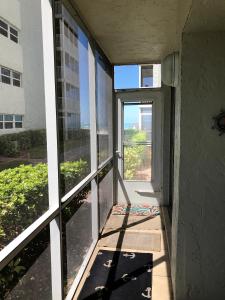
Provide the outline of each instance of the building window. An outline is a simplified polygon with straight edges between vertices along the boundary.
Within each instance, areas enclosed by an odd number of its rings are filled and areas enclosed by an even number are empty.
[[[71,55],[70,60],[70,66],[72,71],[75,72],[75,60]]]
[[[12,27],[4,21],[0,20],[0,34],[1,34],[6,37],[10,38],[13,42],[18,43],[18,30],[16,30],[16,29]]]
[[[73,30],[72,28],[69,28],[70,32],[70,39],[71,43],[75,46],[77,46],[77,35]]]
[[[10,28],[10,39],[16,43],[18,43],[18,31],[11,27]]]
[[[9,69],[4,67],[0,67],[1,74],[0,72],[1,78],[1,82],[7,84],[12,84],[14,86],[21,87],[21,75],[20,73]]]
[[[19,87],[21,86],[21,78],[20,73],[16,72],[13,71],[12,74],[13,81],[13,85]]]
[[[3,67],[1,67],[1,81],[6,84],[11,84],[11,76],[10,72],[11,74],[10,70]]]
[[[64,21],[64,35],[70,40],[71,44],[77,47],[77,41],[78,37],[75,31],[68,25],[66,21]]]
[[[67,23],[65,21],[64,24],[64,33],[66,37],[69,37],[69,28]]]
[[[3,36],[8,37],[8,25],[4,22],[1,20],[0,21],[0,34],[5,35]]]
[[[23,119],[22,115],[15,115],[15,128],[22,128],[23,126]]]
[[[68,83],[66,83],[66,98],[69,99],[79,100],[79,88],[72,85]]]
[[[65,64],[69,69],[70,65],[70,57],[68,53],[66,51],[65,54]]]
[[[0,129],[8,129],[23,128],[23,117],[22,115],[4,114],[0,114]]]
[[[161,87],[161,64],[155,64],[151,65],[140,65],[139,72],[140,79],[139,83],[139,87],[142,88],[157,88]]]
[[[65,64],[67,68],[68,68],[72,71],[78,73],[78,63],[75,59],[75,58],[71,56],[66,52],[65,53]],[[59,58],[59,53],[58,56]]]
[[[141,87],[152,87],[153,85],[153,65],[149,65],[151,66],[141,66]]]
[[[14,116],[12,115],[4,115],[4,125],[5,129],[12,129],[13,127],[13,122]]]
[[[3,129],[3,115],[0,115],[0,129]]]

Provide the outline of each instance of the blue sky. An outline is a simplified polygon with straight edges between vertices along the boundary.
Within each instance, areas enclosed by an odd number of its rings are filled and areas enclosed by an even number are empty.
[[[78,26],[79,44],[78,50],[79,52],[79,60],[82,64],[82,67],[79,68],[80,88],[80,99],[81,127],[84,128],[89,128],[90,126],[89,102],[89,85],[88,54],[88,40],[86,36],[80,28]]]
[[[124,125],[125,129],[132,128],[133,128],[133,125],[138,123],[139,121],[139,106],[137,105],[126,105],[124,108]]]
[[[139,87],[139,69],[138,65],[130,65],[128,66],[115,66],[114,69],[114,88],[116,89],[137,88]],[[139,114],[139,110],[138,106],[137,106],[131,105],[133,106],[126,106],[124,114],[124,122],[125,128],[127,128],[133,123],[138,123]]]
[[[86,127],[89,123],[89,105],[88,101],[89,97],[88,92],[89,91],[88,86],[88,65],[84,63],[88,62],[88,50],[87,52],[88,46],[88,41],[81,29],[79,32],[79,58],[83,63],[83,67],[79,69],[80,73],[80,78],[83,80],[80,80],[80,88],[81,110],[81,126]],[[139,69],[138,65],[129,65],[127,66],[114,66],[114,85],[115,89],[139,88]],[[124,117],[125,124],[129,125],[129,124],[138,122],[138,114],[139,110],[138,106],[130,106],[126,108],[126,112]]]
[[[139,86],[139,69],[138,65],[131,65],[127,66],[115,66],[114,69],[114,88],[117,89],[136,88],[140,87]]]

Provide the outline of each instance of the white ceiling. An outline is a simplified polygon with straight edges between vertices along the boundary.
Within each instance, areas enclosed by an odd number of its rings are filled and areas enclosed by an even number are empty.
[[[82,18],[87,27],[113,64],[147,63],[158,62],[168,54],[179,49],[180,37],[185,25],[185,31],[225,30],[225,0],[71,0]]]
[[[178,0],[73,0],[82,18],[92,34],[104,51],[112,63],[116,64],[135,63],[143,63],[156,62],[160,61],[163,57],[177,48],[177,41],[176,37],[177,29],[177,20]]]

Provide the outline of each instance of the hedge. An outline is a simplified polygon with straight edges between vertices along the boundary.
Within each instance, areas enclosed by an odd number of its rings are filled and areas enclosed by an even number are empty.
[[[8,156],[11,157],[19,155],[21,151],[25,151],[30,149],[32,147],[44,145],[46,144],[46,131],[45,129],[42,129],[38,130],[31,130],[25,131],[18,133],[5,134],[0,136],[0,155]]]
[[[137,143],[145,142],[147,139],[147,135],[145,131],[138,130],[134,129],[129,129],[125,130],[125,139],[128,143],[126,147],[124,149],[124,176],[126,180],[131,180],[135,178],[135,174],[141,164],[142,164],[143,158],[145,151],[145,146],[136,144]]]
[[[41,163],[36,165],[21,165],[18,167],[11,169],[7,169],[0,172],[0,249],[20,233],[48,209],[48,177],[47,164]],[[62,189],[64,189],[64,184],[66,181],[66,188],[72,188],[76,182],[82,179],[87,172],[87,162],[80,160],[81,161],[69,162],[65,162],[61,164],[61,175]]]
[[[145,152],[145,146],[141,145],[138,145],[134,146],[126,146],[124,150],[124,176],[126,180],[133,180],[135,177],[136,172],[141,164],[143,160],[144,150]]]

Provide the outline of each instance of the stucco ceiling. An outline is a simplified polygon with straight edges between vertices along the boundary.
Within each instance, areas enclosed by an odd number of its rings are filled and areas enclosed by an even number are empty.
[[[188,19],[187,20],[184,30],[186,32],[190,32],[213,31],[224,31],[225,29],[225,0],[194,0],[191,7]]]
[[[211,31],[220,31],[225,30],[225,0],[71,0],[92,34],[113,64],[139,63],[145,63],[158,62],[169,53],[179,49],[179,44],[182,31],[188,32]]]
[[[159,62],[164,56],[177,49],[178,39],[178,34],[177,23],[179,22],[178,13],[179,10],[184,11],[185,16],[189,9],[189,0],[181,1],[186,3],[185,7],[180,7],[180,0],[73,0],[75,6],[92,34],[104,51],[112,63],[117,64]]]

